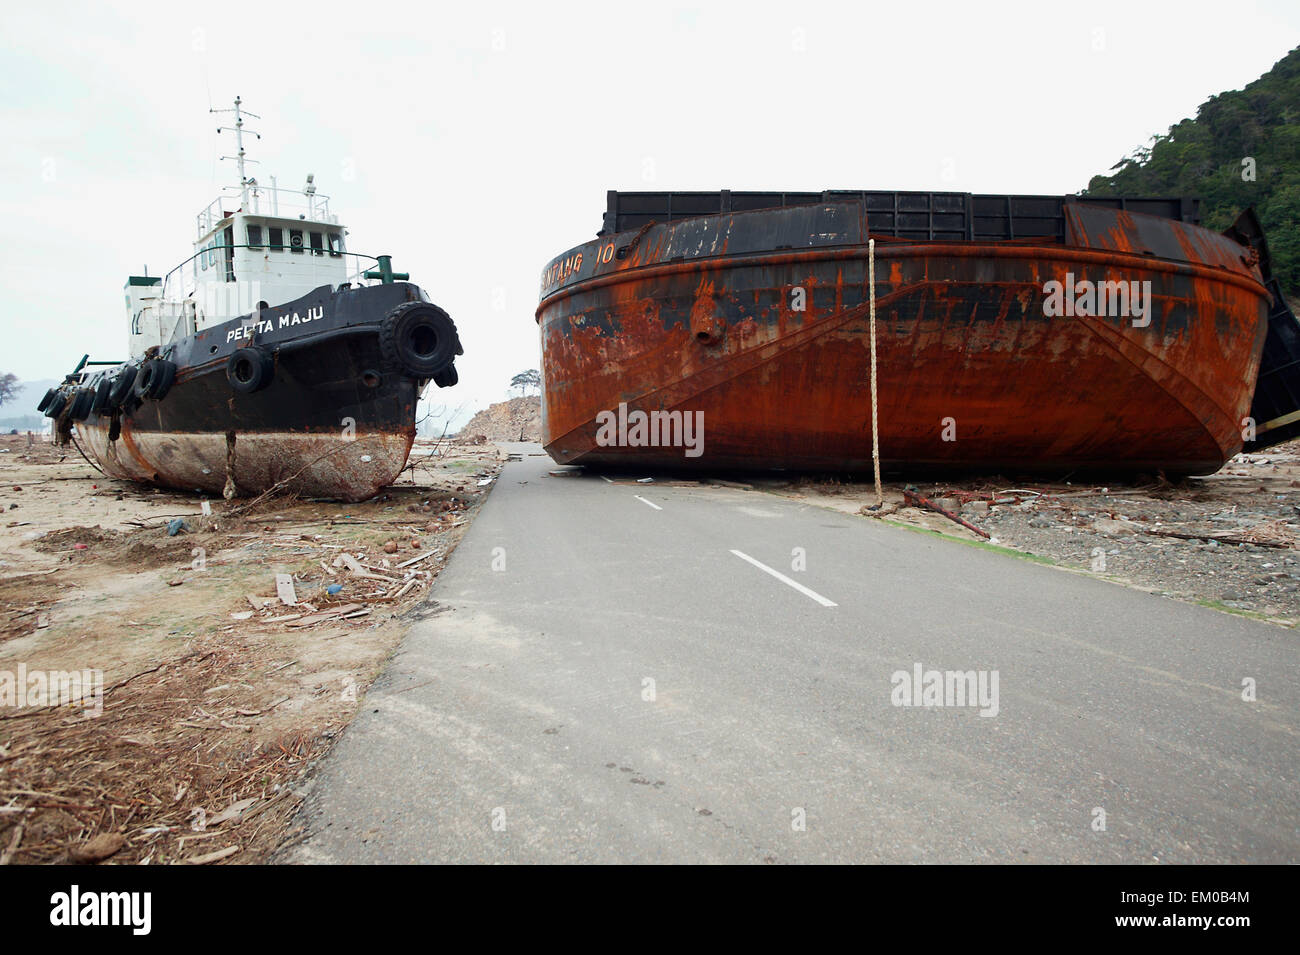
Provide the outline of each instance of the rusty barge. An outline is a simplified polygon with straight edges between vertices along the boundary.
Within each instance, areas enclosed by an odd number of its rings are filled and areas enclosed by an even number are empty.
[[[869,273],[874,265],[879,455],[886,470],[1205,474],[1216,470],[1243,448],[1260,448],[1300,433],[1300,330],[1269,270],[1266,243],[1252,212],[1223,234],[1201,227],[1196,200],[1017,196],[903,192],[721,193],[611,193],[599,236],[558,256],[544,268],[537,312],[543,363],[543,444],[556,462],[600,466],[869,473],[872,467]],[[698,422],[694,442],[681,427]]]
[[[236,99],[233,128],[238,142],[239,186],[198,214],[194,254],[165,277],[132,275],[125,284],[131,358],[124,362],[91,362],[86,355],[61,385],[44,394],[38,409],[52,420],[56,441],[74,442],[106,475],[230,497],[257,495],[277,486],[308,497],[363,501],[391,483],[405,466],[414,439],[417,401],[429,382],[445,388],[457,383],[455,358],[463,352],[453,320],[404,274],[393,272],[390,256],[364,256],[346,249],[346,231],[310,177],[301,191],[263,185],[245,175],[242,133],[245,113]]]

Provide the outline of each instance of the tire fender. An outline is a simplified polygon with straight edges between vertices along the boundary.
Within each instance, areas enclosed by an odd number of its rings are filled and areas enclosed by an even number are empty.
[[[99,416],[107,409],[109,396],[112,388],[112,379],[105,377],[100,379],[95,391],[94,399],[91,408],[91,414]]]
[[[57,419],[67,403],[67,397],[63,392],[58,392],[45,407],[44,412],[45,416],[52,419]]]
[[[381,353],[387,365],[410,378],[428,380],[446,369],[463,350],[454,323],[444,310],[428,302],[417,301],[403,303],[392,310],[384,319],[380,327],[379,338]]]
[[[227,360],[226,373],[229,384],[237,394],[252,394],[269,386],[274,379],[275,363],[274,356],[267,350],[259,346],[248,346],[235,350]]]
[[[177,366],[171,361],[164,359],[152,359],[143,363],[137,376],[134,387],[136,395],[141,398],[160,400],[167,394],[175,380]]]
[[[76,391],[71,401],[71,406],[69,410],[69,419],[78,422],[83,421],[89,416],[95,397],[95,392],[88,388],[83,388]]]
[[[108,398],[108,408],[119,408],[131,394],[137,374],[137,368],[133,366],[125,366],[114,379]]]

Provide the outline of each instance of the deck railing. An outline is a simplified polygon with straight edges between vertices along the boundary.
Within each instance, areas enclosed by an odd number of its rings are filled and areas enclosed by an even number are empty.
[[[235,270],[233,281],[214,281],[201,283],[193,279],[194,273],[193,263],[200,257],[215,253],[217,257],[213,268],[219,272],[226,269],[225,250],[239,248],[284,252],[290,249],[286,244],[277,247],[264,243],[259,245],[239,244],[221,245],[198,252],[183,261],[165,275],[159,294],[162,302],[178,302],[194,294],[200,285],[221,287],[232,285],[244,280],[256,281],[255,275],[243,279]],[[341,284],[362,285],[383,283],[381,268],[384,257],[346,251],[335,252],[325,249],[304,248],[297,254],[343,260],[345,277]]]
[[[239,211],[248,214],[293,219],[303,216],[305,221],[338,225],[338,217],[330,213],[328,195],[306,193],[301,190],[267,186],[258,183],[249,187],[249,208],[242,209],[242,193],[239,187],[231,186],[223,187],[221,196],[209,203],[196,217],[197,238],[201,238],[211,232],[222,220]]]

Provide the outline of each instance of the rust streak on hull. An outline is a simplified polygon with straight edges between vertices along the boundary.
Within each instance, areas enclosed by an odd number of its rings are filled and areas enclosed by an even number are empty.
[[[1242,447],[1242,420],[1249,412],[1267,326],[1269,295],[1257,271],[1206,229],[1171,222],[1178,258],[1155,258],[1131,236],[1153,229],[1146,217],[1120,214],[1118,231],[1083,247],[1050,242],[880,242],[877,249],[880,450],[887,469],[1213,472]],[[667,241],[652,230],[638,248],[603,274],[581,276],[545,293],[537,312],[543,355],[543,444],[557,462],[613,466],[860,471],[871,467],[866,244],[659,262]],[[689,458],[680,447],[609,446],[598,441],[597,416],[620,405],[645,411],[703,412],[703,454]],[[1150,325],[1139,327],[1128,317],[1047,317],[1044,284],[1068,276],[1092,282],[1150,282]],[[794,288],[805,290],[806,310],[791,307]]]
[[[231,476],[239,495],[258,495],[284,480],[286,490],[303,496],[332,498],[348,502],[365,501],[393,482],[405,466],[414,438],[414,427],[404,432],[362,435],[347,439],[338,434],[297,434],[286,432],[242,433],[237,436],[233,473],[227,471],[227,438],[221,433],[137,432],[125,427],[118,442],[108,442],[108,423],[99,418],[76,426],[89,451],[110,476],[219,495]]]

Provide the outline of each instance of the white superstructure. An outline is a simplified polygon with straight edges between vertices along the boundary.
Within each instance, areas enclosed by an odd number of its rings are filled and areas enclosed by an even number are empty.
[[[233,126],[220,128],[235,134],[237,153],[232,159],[237,161],[240,185],[228,188],[197,215],[195,255],[164,277],[130,276],[126,286],[126,303],[130,320],[130,356],[140,358],[149,347],[162,346],[211,325],[293,300],[321,286],[365,282],[363,258],[346,252],[346,229],[329,208],[329,198],[317,193],[312,174],[300,190],[279,188],[272,176],[267,186],[248,176],[243,139],[245,117],[258,117],[241,109],[241,100],[236,98],[233,110],[212,111],[233,114]]]

